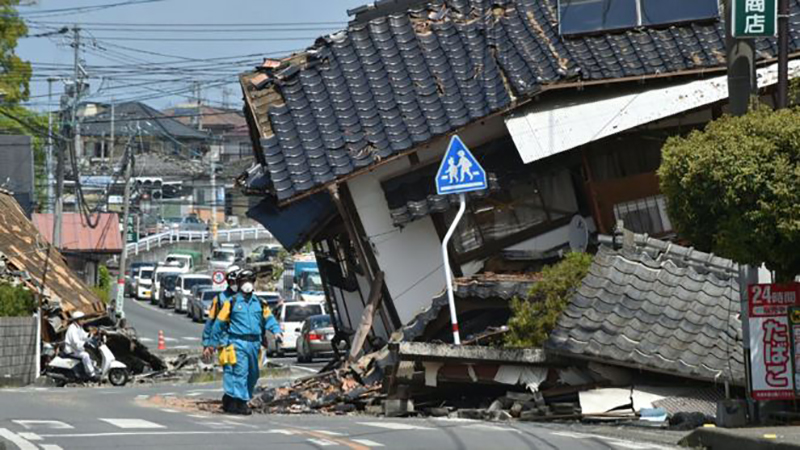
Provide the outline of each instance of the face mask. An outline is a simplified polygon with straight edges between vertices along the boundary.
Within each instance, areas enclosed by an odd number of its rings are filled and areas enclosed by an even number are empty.
[[[253,292],[254,288],[254,287],[253,283],[249,282],[245,282],[241,287],[241,291],[244,293],[249,294]]]
[[[238,291],[238,285],[234,284],[229,284],[229,289],[230,287],[231,291],[236,292]]]

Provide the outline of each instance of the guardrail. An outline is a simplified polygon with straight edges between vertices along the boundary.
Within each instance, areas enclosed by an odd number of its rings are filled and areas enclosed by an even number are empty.
[[[138,255],[141,252],[147,252],[154,248],[158,248],[164,246],[184,242],[206,242],[211,240],[211,233],[208,231],[189,231],[171,230],[165,232],[154,234],[127,245],[128,254]],[[253,227],[249,228],[242,228],[218,230],[217,235],[217,240],[219,243],[240,241],[254,239],[270,238],[273,236],[266,230],[259,227]]]

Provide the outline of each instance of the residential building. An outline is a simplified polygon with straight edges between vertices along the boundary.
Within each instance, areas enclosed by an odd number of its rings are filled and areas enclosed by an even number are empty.
[[[36,201],[34,178],[34,161],[32,137],[23,135],[0,135],[0,187],[12,192],[15,198],[27,216],[30,217],[35,207]]]
[[[488,172],[490,190],[469,197],[468,212],[457,228],[448,253],[456,276],[479,276],[492,272],[535,270],[567,250],[585,250],[596,233],[611,233],[619,219],[630,230],[668,239],[674,235],[656,175],[665,139],[699,128],[728,110],[728,91],[725,28],[716,0],[673,2],[638,0],[620,2],[604,14],[602,2],[542,0],[474,1],[410,1],[380,2],[350,11],[352,19],[345,30],[319,38],[305,51],[282,60],[270,61],[240,78],[257,161],[243,181],[244,191],[262,200],[248,211],[290,250],[312,241],[325,286],[327,299],[345,327],[358,328],[368,299],[381,298],[372,332],[384,338],[410,319],[445,287],[441,246],[459,203],[454,197],[437,195],[433,177],[452,136],[458,134]],[[776,39],[756,39],[759,95],[768,103],[777,80]],[[800,4],[792,3],[790,53],[800,48]],[[800,61],[791,60],[790,77],[798,76]],[[383,272],[383,286],[372,286]]]
[[[61,253],[64,257],[70,269],[80,276],[85,283],[91,286],[98,285],[98,268],[112,258],[117,257],[121,254],[123,242],[121,233],[119,216],[115,213],[100,213],[91,215],[88,219],[80,213],[64,213],[62,218],[61,237]],[[35,213],[33,217],[33,224],[47,242],[52,242],[54,227],[54,214],[46,213]]]

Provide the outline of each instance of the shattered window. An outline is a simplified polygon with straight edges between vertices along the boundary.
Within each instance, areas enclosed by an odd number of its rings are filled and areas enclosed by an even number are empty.
[[[458,227],[453,239],[456,251],[462,254],[479,248],[487,244],[519,233],[546,222],[575,214],[578,209],[568,170],[564,170],[547,176],[534,176],[527,174],[505,182],[500,190],[491,193],[488,197],[470,202],[467,212]],[[447,223],[452,223],[457,211],[452,209],[446,213]]]

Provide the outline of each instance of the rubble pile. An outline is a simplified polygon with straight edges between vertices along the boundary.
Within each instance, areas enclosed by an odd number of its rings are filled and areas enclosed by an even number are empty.
[[[294,414],[313,413],[341,414],[365,411],[374,406],[378,406],[381,399],[386,397],[381,394],[383,385],[384,369],[388,354],[385,349],[365,356],[353,363],[309,377],[300,378],[288,386],[264,389],[256,394],[250,405],[254,411],[266,413]]]

